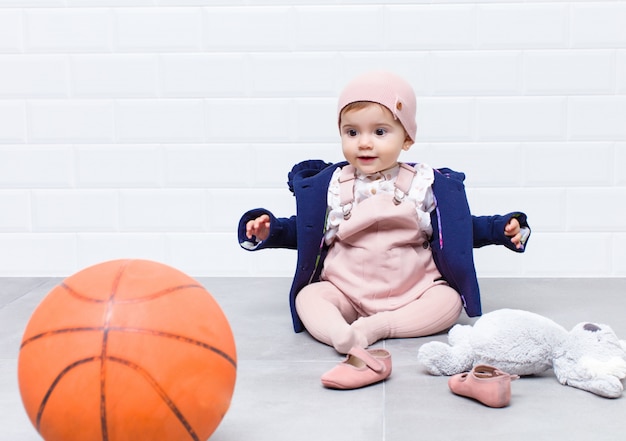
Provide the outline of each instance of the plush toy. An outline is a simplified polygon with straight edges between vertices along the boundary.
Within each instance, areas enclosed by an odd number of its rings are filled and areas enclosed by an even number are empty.
[[[621,396],[623,389],[622,379],[626,378],[626,341],[620,340],[608,325],[593,323],[579,323],[569,332],[564,328],[548,318],[524,310],[502,309],[485,314],[472,325],[456,325],[449,331],[448,340],[450,345],[435,341],[426,343],[419,349],[418,359],[432,375],[453,375],[471,370],[473,366],[480,364],[491,365],[505,372],[522,376],[538,374],[552,368],[560,383],[584,390],[608,398],[616,398]]]

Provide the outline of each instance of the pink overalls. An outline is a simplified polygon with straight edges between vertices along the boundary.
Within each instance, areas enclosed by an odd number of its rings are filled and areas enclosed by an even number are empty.
[[[344,220],[338,227],[337,234],[325,260],[320,282],[309,285],[299,293],[296,302],[298,313],[306,328],[316,339],[333,346],[340,352],[345,353],[354,345],[365,347],[383,338],[396,337],[414,337],[442,331],[453,325],[463,308],[458,294],[442,279],[433,259],[427,235],[419,226],[415,203],[407,198],[415,172],[412,167],[401,163],[393,195],[385,193],[373,195],[353,207],[354,195],[355,170],[350,164],[343,168],[339,177],[341,205],[344,213]]]
[[[410,166],[401,164],[395,186],[395,195],[384,193],[369,197],[353,208],[354,167],[350,166],[343,167],[339,180],[341,204],[344,208],[344,221],[340,224],[334,245],[330,249],[325,261],[321,279],[330,281],[348,297],[360,315],[367,316],[378,312],[397,309],[419,298],[427,289],[444,282],[433,260],[426,233],[420,230],[414,202],[406,198],[416,171]]]

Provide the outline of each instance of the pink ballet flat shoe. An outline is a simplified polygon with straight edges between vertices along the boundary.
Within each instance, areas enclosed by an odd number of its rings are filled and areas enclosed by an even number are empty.
[[[504,407],[509,404],[511,397],[511,381],[518,379],[519,376],[506,373],[494,367],[486,365],[479,365],[474,367],[471,371],[455,375],[449,378],[448,384],[451,391],[456,394],[474,399],[489,407],[498,408]]]
[[[390,353],[384,349],[365,349],[358,347],[353,347],[349,352],[345,360],[324,374],[321,378],[321,382],[325,387],[335,389],[355,389],[379,382],[389,377],[392,370]]]

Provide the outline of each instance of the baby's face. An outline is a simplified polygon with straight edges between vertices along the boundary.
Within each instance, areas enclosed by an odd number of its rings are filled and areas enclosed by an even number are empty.
[[[358,170],[365,174],[371,174],[388,169],[396,165],[401,152],[409,149],[413,143],[406,133],[401,123],[393,117],[392,113],[385,107],[379,104],[373,103],[362,108],[349,110],[341,114],[340,131],[343,153],[347,161]]]

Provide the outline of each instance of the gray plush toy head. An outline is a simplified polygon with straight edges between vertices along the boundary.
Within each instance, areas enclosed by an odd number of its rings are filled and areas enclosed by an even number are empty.
[[[561,384],[568,385],[594,393],[601,396],[615,398],[621,396],[623,389],[622,379],[626,378],[626,342],[619,340],[614,332],[608,325],[591,323],[578,323],[570,332],[568,337],[556,354],[553,364],[554,372]]]

